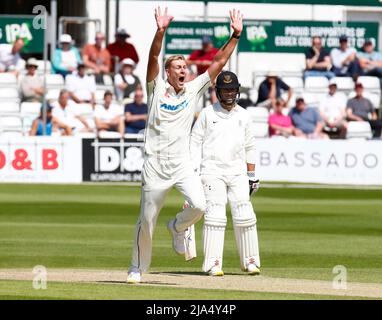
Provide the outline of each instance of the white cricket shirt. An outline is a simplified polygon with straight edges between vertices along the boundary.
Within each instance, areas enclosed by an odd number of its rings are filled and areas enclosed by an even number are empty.
[[[147,83],[148,119],[145,132],[145,154],[149,156],[155,155],[156,157],[164,159],[178,159],[190,157],[189,149],[191,128],[198,100],[210,86],[210,77],[207,71],[190,82],[185,83],[184,89],[177,94],[172,86],[158,75],[153,81]]]
[[[320,112],[330,119],[334,120],[335,119],[341,119],[345,113],[346,103],[347,105],[347,100],[345,94],[336,92],[334,95],[327,94],[320,102],[319,108]]]
[[[82,100],[86,100],[90,101],[92,97],[92,93],[96,93],[96,84],[95,79],[93,75],[85,75],[81,77],[77,74],[71,74],[66,77],[66,89],[71,92],[73,92],[78,99]]]
[[[97,105],[95,106],[94,117],[100,120],[105,122],[109,122],[118,116],[122,116],[123,114],[123,110],[121,106],[113,103],[112,102],[107,110],[104,105]]]
[[[192,130],[190,148],[193,161],[196,167],[200,167],[201,174],[207,175],[211,174],[216,175],[238,175],[247,173],[247,163],[255,164],[255,137],[250,115],[245,109],[237,105],[229,112],[221,107],[220,103],[216,103],[202,110]]]

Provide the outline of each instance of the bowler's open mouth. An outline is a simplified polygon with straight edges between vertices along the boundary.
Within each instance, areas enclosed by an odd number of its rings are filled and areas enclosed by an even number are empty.
[[[182,76],[180,77],[179,78],[179,82],[183,83],[185,79],[185,78],[186,77]]]

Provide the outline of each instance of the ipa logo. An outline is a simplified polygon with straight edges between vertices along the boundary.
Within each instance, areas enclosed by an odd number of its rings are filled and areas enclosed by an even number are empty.
[[[255,43],[264,41],[264,40],[268,38],[267,31],[266,33],[265,27],[260,25],[261,26],[250,26],[246,28],[247,37],[248,41]]]
[[[337,265],[333,268],[332,273],[337,275],[333,278],[332,285],[333,289],[340,290],[346,290],[347,288],[347,270],[345,266],[341,265]]]
[[[230,33],[229,28],[228,30],[227,26],[221,25],[223,26],[215,26],[214,29],[214,36],[218,39],[224,39],[229,37]]]
[[[33,39],[31,32],[27,23],[23,23],[19,24],[15,23],[16,24],[9,24],[5,26],[6,37],[6,41],[9,43],[13,43],[17,38],[21,38],[25,41],[29,41]]]
[[[33,268],[33,275],[34,273],[33,282],[33,288],[37,290],[43,289],[43,290],[47,289],[47,271],[45,267],[46,266],[38,265]]]

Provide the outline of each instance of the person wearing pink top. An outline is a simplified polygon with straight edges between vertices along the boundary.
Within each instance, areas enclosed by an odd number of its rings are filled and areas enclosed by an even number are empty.
[[[294,126],[293,126],[291,118],[287,115],[284,115],[282,112],[283,107],[285,106],[285,102],[282,99],[278,99],[275,104],[274,109],[274,113],[270,114],[268,121],[269,126],[270,136],[276,136],[274,135],[288,137],[293,134],[294,130]]]

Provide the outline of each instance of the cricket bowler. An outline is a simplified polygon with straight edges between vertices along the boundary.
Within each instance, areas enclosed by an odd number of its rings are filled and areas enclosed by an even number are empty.
[[[234,32],[227,43],[219,50],[207,71],[190,82],[185,83],[188,68],[184,56],[180,55],[171,56],[165,62],[164,68],[167,78],[165,82],[160,75],[159,59],[164,35],[173,18],[165,9],[163,13],[159,6],[155,11],[157,29],[149,53],[146,81],[147,85],[147,96],[149,110],[145,133],[144,154],[144,162],[142,173],[141,206],[135,232],[131,265],[129,269],[127,279],[128,283],[140,283],[142,273],[147,271],[151,263],[153,234],[159,213],[164,203],[165,196],[174,185],[184,196],[190,206],[184,209],[168,224],[168,228],[173,238],[173,248],[178,254],[185,255],[184,234],[185,230],[203,217],[206,207],[206,202],[200,177],[194,170],[190,155],[190,134],[197,103],[227,62],[238,42],[243,28],[242,17],[240,11],[233,10],[230,14],[231,26]]]
[[[192,130],[190,148],[195,166],[200,172],[207,203],[207,208],[204,216],[203,235],[203,250],[204,254],[203,271],[208,273],[212,276],[223,276],[223,253],[225,230],[227,222],[226,211],[227,198],[230,205],[235,236],[238,250],[240,255],[241,269],[251,275],[260,274],[260,262],[256,218],[250,199],[251,194],[257,191],[259,187],[259,180],[255,178],[255,140],[249,113],[243,108],[237,104],[240,85],[236,75],[229,71],[223,71],[217,78],[215,90],[218,102],[203,109]]]

